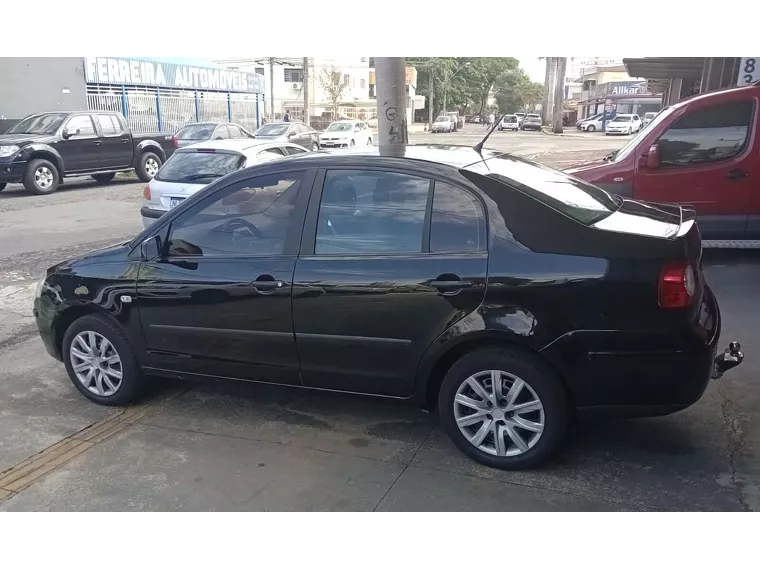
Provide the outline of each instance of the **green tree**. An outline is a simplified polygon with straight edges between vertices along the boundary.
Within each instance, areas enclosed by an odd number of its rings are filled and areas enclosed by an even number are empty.
[[[323,69],[319,77],[319,81],[325,93],[325,97],[332,107],[333,116],[333,120],[337,120],[338,116],[338,108],[348,86],[344,79],[343,73],[333,67],[329,69]]]
[[[500,112],[505,113],[520,111],[532,112],[541,101],[543,94],[543,85],[531,81],[529,76],[521,69],[514,69],[502,74],[497,78],[494,86],[496,102]]]

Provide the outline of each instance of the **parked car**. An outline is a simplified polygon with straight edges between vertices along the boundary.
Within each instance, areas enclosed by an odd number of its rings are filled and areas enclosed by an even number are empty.
[[[580,127],[582,131],[591,132],[599,131],[603,131],[605,124],[608,124],[614,117],[607,116],[606,121],[601,114],[593,118],[585,121],[581,123]]]
[[[252,134],[238,124],[232,123],[203,122],[189,124],[179,130],[175,136],[178,142],[178,147],[182,147],[201,142],[212,140],[237,139],[247,139],[252,138]]]
[[[52,112],[31,115],[23,119],[0,137],[0,192],[9,183],[22,183],[27,191],[37,194],[51,194],[57,190],[64,177],[89,175],[99,183],[108,183],[119,172],[134,170],[141,181],[149,181],[175,149],[176,142],[170,133],[132,133],[125,118],[119,113],[100,111],[85,112]]]
[[[373,143],[373,134],[365,122],[353,120],[342,120],[331,123],[325,131],[319,134],[319,146],[322,148],[334,148],[360,146],[371,146]]]
[[[455,128],[455,120],[451,117],[447,115],[441,115],[436,118],[432,126],[431,132],[435,133],[440,132],[444,132],[449,133],[454,132]]]
[[[505,115],[497,128],[501,131],[505,130],[509,130],[518,131],[520,125],[518,119],[516,115]]]
[[[168,211],[172,209],[213,181],[239,169],[306,152],[306,148],[287,142],[272,141],[264,139],[247,139],[243,140],[218,140],[201,143],[181,148],[170,157],[157,174],[144,189],[142,206],[140,211],[144,227],[148,227]]]
[[[536,114],[527,114],[520,125],[520,129],[524,131],[529,130],[540,131],[542,128],[542,121],[540,115]]]
[[[522,123],[525,118],[526,114],[522,112],[516,112],[515,115],[518,119],[519,124],[522,125]]]
[[[454,132],[464,127],[464,118],[460,117],[458,112],[454,111],[445,113],[453,119],[454,127]]]
[[[556,453],[575,409],[645,416],[666,414],[688,407],[701,397],[710,379],[742,361],[739,345],[715,359],[721,328],[719,305],[702,272],[700,234],[691,209],[625,200],[536,163],[507,154],[450,146],[407,146],[404,157],[383,156],[376,147],[351,153],[328,152],[289,158],[231,173],[197,192],[129,242],[67,260],[48,269],[34,301],[34,316],[47,352],[63,362],[74,386],[89,400],[106,405],[127,405],[152,376],[225,378],[412,400],[428,408],[437,408],[440,422],[458,447],[477,462],[504,469],[530,468]]]
[[[643,122],[643,126],[646,126],[655,118],[658,113],[656,112],[648,112],[644,114]]]
[[[601,160],[570,169],[569,173],[619,195],[636,199],[690,205],[696,209],[703,236],[710,247],[760,247],[760,115],[756,110],[760,96],[760,86],[748,86],[701,94],[679,102],[661,111],[648,126],[619,150]]]
[[[630,135],[640,131],[642,127],[642,122],[640,118],[637,114],[618,114],[606,124],[605,134],[621,134]]]
[[[470,117],[470,122],[476,124],[480,124],[481,122],[481,117],[478,115],[474,115]]]
[[[588,121],[593,121],[597,119],[601,119],[603,115],[603,113],[597,113],[593,115],[592,116],[581,119],[576,122],[576,127],[578,130],[582,130],[582,124]]]
[[[319,150],[319,133],[310,126],[300,122],[280,122],[278,123],[269,123],[264,125],[255,131],[253,138],[283,142],[287,141],[292,143],[314,151]]]

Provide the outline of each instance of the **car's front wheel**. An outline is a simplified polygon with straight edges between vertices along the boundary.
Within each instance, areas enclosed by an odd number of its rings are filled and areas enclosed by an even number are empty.
[[[594,125],[588,125],[586,129],[587,132],[594,132],[596,129]]]
[[[41,159],[31,160],[27,166],[23,179],[23,184],[26,190],[32,193],[40,195],[45,195],[53,193],[57,190],[59,183],[59,174],[58,170],[54,164],[47,160]]]
[[[438,408],[441,422],[457,447],[473,459],[489,466],[507,470],[517,470],[535,467],[548,459],[556,452],[566,432],[568,420],[567,404],[563,387],[558,377],[537,358],[517,350],[491,348],[473,351],[463,357],[450,368],[441,386]]]
[[[95,314],[82,317],[73,322],[64,335],[62,347],[62,355],[67,372],[74,386],[87,398],[102,405],[124,405],[133,401],[139,393],[142,383],[142,374],[133,352],[122,332],[115,324],[103,316]]]

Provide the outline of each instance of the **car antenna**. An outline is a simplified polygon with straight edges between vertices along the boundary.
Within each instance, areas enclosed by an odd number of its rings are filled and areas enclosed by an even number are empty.
[[[472,148],[482,156],[482,150],[485,143],[495,129],[496,129],[497,125],[501,123],[506,114],[505,112],[498,121],[495,121],[493,126],[482,140]]]

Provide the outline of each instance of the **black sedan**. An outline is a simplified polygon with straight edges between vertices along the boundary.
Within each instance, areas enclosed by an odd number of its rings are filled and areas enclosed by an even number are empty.
[[[234,123],[225,123],[206,122],[190,124],[182,128],[175,136],[179,148],[200,142],[204,142],[212,140],[239,139],[252,138],[252,134],[238,124]]]
[[[319,150],[319,133],[307,124],[299,122],[277,122],[265,124],[254,132],[254,137],[258,139],[265,139],[275,141],[293,143],[313,151]]]
[[[376,148],[292,157],[234,172],[202,189],[130,241],[60,263],[49,269],[38,289],[33,311],[47,352],[63,362],[74,386],[87,398],[103,405],[123,405],[133,400],[150,376],[225,378],[411,400],[438,411],[441,422],[457,446],[475,460],[503,469],[533,468],[556,452],[575,410],[642,416],[666,414],[689,407],[701,397],[711,378],[742,361],[738,345],[716,358],[721,326],[720,310],[702,272],[700,235],[693,210],[624,199],[546,167],[506,154],[449,146],[411,146],[387,156]]]

